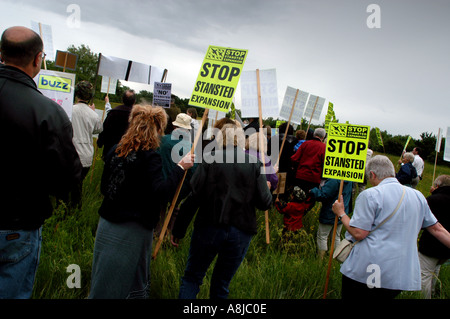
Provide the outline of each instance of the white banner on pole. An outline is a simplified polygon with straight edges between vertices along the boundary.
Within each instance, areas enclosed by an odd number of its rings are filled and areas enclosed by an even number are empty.
[[[55,53],[53,47],[52,27],[50,25],[42,24],[40,29],[39,24],[39,23],[35,21],[31,21],[31,29],[41,36],[44,46],[44,51],[47,55],[47,59],[50,60],[54,61],[55,59]],[[41,35],[41,30],[42,28],[42,33]]]
[[[117,83],[118,81],[117,79],[106,77],[108,76],[103,76],[102,78],[101,89],[101,93],[114,94],[116,94]],[[108,89],[109,87],[109,91]]]
[[[447,127],[446,139],[444,151],[444,155],[443,159],[450,162],[450,127]]]
[[[153,99],[153,105],[155,105],[160,106],[165,108],[169,108],[171,104],[171,89],[172,85],[171,83],[159,82],[154,82]]]
[[[277,88],[276,69],[259,70],[260,78],[261,104],[262,112],[262,117],[265,118],[271,117],[276,118],[279,116],[278,93]],[[242,72],[240,79],[241,93],[241,114],[242,118],[259,118],[258,98],[258,94],[256,72],[256,71],[248,71]]]
[[[289,119],[297,91],[298,90],[288,86],[286,90],[282,105],[280,111],[279,118],[289,121]],[[309,93],[299,90],[291,119],[291,123],[300,124],[302,119]]]
[[[152,85],[155,81],[160,82],[165,70],[155,66],[152,66],[137,62],[120,58],[109,56],[101,55],[98,73],[99,75],[106,76],[117,79],[132,82],[142,83]]]
[[[73,106],[74,96],[75,78],[75,74],[56,71],[46,70],[41,69],[41,70],[37,76],[34,79],[38,89],[41,93],[54,101],[64,109],[70,119],[71,119]]]
[[[314,111],[314,113],[312,117],[312,120],[319,120],[325,101],[325,98],[319,97],[318,100],[317,99],[317,96],[311,94],[309,97],[308,103],[306,107],[304,115],[308,121],[309,121],[313,112]],[[315,110],[314,110],[314,106],[316,106]],[[317,103],[316,105],[316,99]]]

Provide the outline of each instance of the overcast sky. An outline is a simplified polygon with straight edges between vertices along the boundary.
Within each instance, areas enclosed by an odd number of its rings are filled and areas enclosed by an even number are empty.
[[[313,124],[323,123],[328,102],[332,102],[338,119],[342,122],[378,127],[394,135],[410,135],[417,139],[422,132],[437,133],[439,127],[446,129],[450,124],[450,1],[446,0],[315,0],[196,0],[126,1],[60,0],[18,1],[0,0],[0,30],[15,25],[31,26],[31,20],[52,26],[54,50],[65,50],[68,46],[85,44],[95,52],[157,66],[168,69],[167,82],[172,83],[172,92],[181,98],[190,98],[200,67],[209,45],[214,45],[249,50],[244,71],[276,69],[280,107],[287,85],[327,99],[320,120]],[[369,28],[366,21],[373,13],[366,10],[371,3],[380,7],[380,28]],[[73,12],[66,12],[71,3],[80,7],[80,27],[73,27],[70,22]],[[238,87],[235,106],[240,107],[240,92]],[[136,85],[136,89],[154,90],[153,88]]]

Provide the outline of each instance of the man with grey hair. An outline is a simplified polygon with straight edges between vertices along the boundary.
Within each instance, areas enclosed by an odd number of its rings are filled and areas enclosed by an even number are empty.
[[[342,280],[342,298],[395,298],[402,290],[413,291],[421,291],[421,282],[420,267],[417,246],[417,239],[420,231],[423,227],[446,246],[450,248],[450,235],[438,221],[431,211],[425,198],[419,191],[401,185],[395,177],[394,166],[387,156],[377,155],[368,162],[366,169],[369,181],[374,187],[368,189],[361,193],[356,200],[353,215],[351,219],[344,211],[343,198],[333,204],[333,212],[343,224],[347,231],[345,235],[346,239],[357,243],[341,266]]]
[[[421,271],[422,288],[422,292],[425,298],[430,299],[434,290],[435,284],[439,274],[441,265],[450,258],[450,250],[428,232],[423,232],[419,240],[418,246]],[[435,180],[432,188],[431,189],[431,196],[427,197],[428,204],[432,212],[446,230],[450,230],[450,212],[448,208],[450,204],[450,175],[440,175]]]
[[[316,128],[313,135],[313,138],[304,142],[297,150],[291,158],[292,164],[296,172],[294,184],[302,189],[307,193],[311,188],[318,187],[321,181],[324,162],[326,144],[323,142],[327,132],[322,128]]]

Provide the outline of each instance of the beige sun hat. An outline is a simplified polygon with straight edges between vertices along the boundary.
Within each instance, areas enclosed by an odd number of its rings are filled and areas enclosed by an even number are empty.
[[[176,120],[171,123],[175,126],[190,130],[191,128],[191,124],[190,126],[191,121],[191,117],[188,115],[184,113],[179,113],[176,118]]]

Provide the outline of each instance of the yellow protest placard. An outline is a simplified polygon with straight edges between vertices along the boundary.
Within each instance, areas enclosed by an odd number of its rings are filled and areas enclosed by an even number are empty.
[[[330,178],[351,181],[360,183],[364,181],[365,168],[366,164],[366,157],[368,146],[370,131],[370,127],[368,126],[334,123],[330,123],[329,126],[323,174],[323,178]]]
[[[189,102],[189,105],[201,107],[220,111],[227,112],[231,106],[233,97],[242,71],[243,66],[247,56],[248,50],[235,49],[215,46],[209,46],[207,53],[201,67],[194,89]]]

